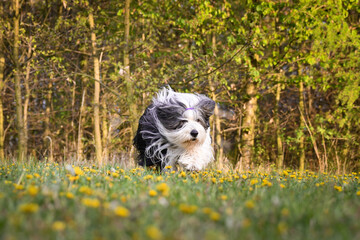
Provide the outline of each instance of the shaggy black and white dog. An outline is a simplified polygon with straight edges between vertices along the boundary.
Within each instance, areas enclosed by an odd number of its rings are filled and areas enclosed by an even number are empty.
[[[215,106],[215,102],[204,95],[196,94],[174,92],[170,87],[161,89],[151,104],[140,118],[137,133],[134,139],[134,145],[139,152],[139,165],[144,166],[151,166],[156,165],[162,169],[167,166],[171,166],[175,168],[177,163],[186,170],[203,170],[214,158],[211,143],[209,118],[213,113]]]

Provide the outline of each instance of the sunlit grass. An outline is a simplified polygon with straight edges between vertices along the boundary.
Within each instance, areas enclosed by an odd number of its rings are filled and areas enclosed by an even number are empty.
[[[24,165],[8,164],[0,166],[0,239],[7,239],[111,239],[289,239],[355,239],[360,236],[358,221],[360,217],[360,189],[358,173],[339,175],[306,171],[302,173],[290,170],[271,170],[267,172],[255,172],[251,171],[241,172],[214,170],[207,170],[200,172],[186,172],[169,169],[161,174],[154,171],[138,168],[125,170],[115,166],[98,167],[90,164],[69,165],[38,163],[32,163]]]

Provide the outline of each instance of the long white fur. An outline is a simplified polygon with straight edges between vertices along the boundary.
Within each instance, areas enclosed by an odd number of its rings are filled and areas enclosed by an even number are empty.
[[[175,168],[176,162],[182,167],[188,170],[203,170],[210,162],[214,160],[214,156],[213,149],[211,145],[210,128],[206,129],[196,120],[200,117],[196,109],[189,109],[184,112],[183,116],[188,122],[178,131],[168,131],[161,123],[153,110],[153,116],[156,120],[157,127],[161,135],[166,138],[161,137],[146,148],[145,153],[148,157],[156,156],[161,160],[164,166],[171,166]],[[171,99],[175,100],[184,104],[188,108],[192,108],[200,102],[201,96],[196,94],[180,93],[175,92],[170,88],[163,88],[153,100],[154,109],[157,105],[164,104],[169,104]],[[191,135],[189,133],[194,129],[198,131],[198,135],[196,141],[192,141]],[[166,156],[161,153],[163,149],[167,149]]]

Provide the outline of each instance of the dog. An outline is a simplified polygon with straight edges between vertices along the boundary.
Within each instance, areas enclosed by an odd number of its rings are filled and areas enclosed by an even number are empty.
[[[187,93],[179,93],[174,91],[169,87],[165,87],[158,92],[157,96],[153,98],[152,104],[148,106],[139,120],[138,129],[133,141],[134,145],[139,152],[138,163],[141,166],[155,166],[161,170],[170,168],[177,169],[177,165],[189,171],[199,171],[205,169],[208,164],[214,160],[214,153],[211,144],[210,128],[209,117],[214,114],[215,102],[204,95]]]

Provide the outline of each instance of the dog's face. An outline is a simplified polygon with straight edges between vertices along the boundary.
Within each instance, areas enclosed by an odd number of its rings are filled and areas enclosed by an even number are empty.
[[[176,147],[180,147],[184,149],[190,149],[197,145],[203,144],[209,131],[209,118],[213,113],[215,105],[215,102],[205,96],[201,96],[200,99],[196,105],[192,107],[186,107],[186,105],[180,101],[173,99],[168,103],[156,107],[156,113],[163,127],[162,133],[167,140]]]

